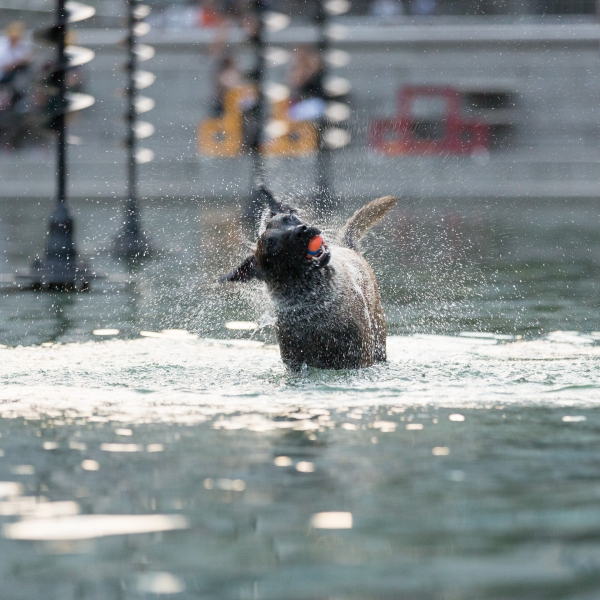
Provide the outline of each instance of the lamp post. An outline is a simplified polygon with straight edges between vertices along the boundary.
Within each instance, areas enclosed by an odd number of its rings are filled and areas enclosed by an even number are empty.
[[[256,100],[247,119],[246,128],[248,147],[252,163],[252,180],[250,200],[246,216],[253,224],[258,219],[263,207],[263,195],[259,187],[264,183],[265,175],[264,144],[268,137],[269,104],[270,100],[266,91],[268,84],[266,80],[267,56],[272,48],[268,47],[266,36],[267,32],[273,33],[286,28],[290,22],[289,16],[268,9],[265,0],[252,0],[249,15],[251,21],[248,25],[249,34],[247,39],[253,50],[254,58],[254,65],[248,76],[256,91]]]
[[[137,38],[148,32],[150,28],[143,20],[151,10],[137,0],[126,0],[127,8],[128,36],[124,41],[127,48],[127,62],[126,66],[127,84],[125,91],[127,106],[125,117],[127,125],[127,133],[125,141],[127,152],[127,196],[122,229],[114,241],[113,254],[118,260],[124,260],[129,264],[141,261],[151,255],[152,247],[140,224],[140,219],[137,186],[138,176],[138,164],[149,162],[154,158],[153,151],[137,147],[137,140],[152,135],[154,128],[152,124],[138,120],[138,114],[152,109],[155,103],[152,99],[138,96],[137,90],[151,85],[154,80],[153,74],[138,70],[138,61],[151,59],[154,55],[154,49],[150,46],[138,44]]]
[[[326,143],[324,134],[327,123],[326,109],[318,119],[316,124],[317,132],[317,148],[315,182],[315,204],[321,207],[323,212],[332,212],[334,201],[331,178],[332,150]],[[317,0],[314,21],[318,31],[317,49],[321,59],[320,87],[324,94],[323,100],[326,100],[325,87],[327,73],[325,68],[327,51],[329,47],[329,42],[326,31],[328,16],[324,6],[322,0]]]
[[[93,59],[94,55],[93,51],[82,47],[66,45],[66,36],[69,23],[85,20],[95,14],[95,9],[77,2],[57,0],[56,21],[50,28],[37,31],[35,35],[36,39],[44,43],[56,46],[56,61],[45,82],[50,91],[50,98],[46,127],[57,134],[56,203],[50,218],[44,260],[37,258],[34,262],[28,275],[17,276],[17,283],[25,282],[31,289],[40,290],[73,291],[88,289],[90,279],[96,278],[95,274],[77,262],[77,253],[74,241],[74,224],[67,205],[67,133],[66,114],[89,107],[95,102],[91,95],[71,93],[67,91],[67,73],[69,69],[82,65]]]
[[[245,125],[247,130],[248,149],[251,160],[251,190],[247,216],[250,222],[255,222],[259,217],[262,206],[259,188],[264,178],[264,159],[261,153],[261,148],[267,109],[268,108],[264,89],[266,64],[265,57],[265,25],[264,21],[266,9],[263,0],[251,0],[251,9],[248,15],[250,22],[248,23],[249,35],[248,41],[253,51],[254,63],[252,70],[248,74],[249,80],[254,86],[256,98]]]
[[[323,213],[331,213],[335,208],[337,202],[332,179],[333,151],[349,144],[351,135],[339,126],[350,117],[350,110],[346,103],[339,101],[347,95],[351,85],[346,79],[329,76],[329,66],[345,66],[349,60],[348,54],[331,48],[331,39],[340,39],[340,29],[332,31],[330,16],[340,15],[348,11],[351,7],[349,0],[317,0],[313,19],[317,29],[317,50],[320,56],[321,67],[319,87],[321,91],[324,109],[316,122],[317,134],[317,152],[315,168],[315,184],[314,201]]]

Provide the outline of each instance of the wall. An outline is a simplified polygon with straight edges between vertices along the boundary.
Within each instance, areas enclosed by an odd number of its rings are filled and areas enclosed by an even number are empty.
[[[407,196],[450,197],[595,197],[600,186],[598,173],[600,117],[598,109],[600,62],[598,51],[600,27],[594,23],[514,23],[468,18],[428,25],[361,26],[351,19],[346,21],[346,39],[338,45],[352,54],[352,64],[338,73],[352,80],[354,145],[336,156],[336,187],[341,193],[357,196],[380,192],[400,193]],[[212,31],[154,31],[144,40],[156,47],[156,57],[143,65],[157,75],[156,83],[143,92],[156,100],[156,109],[144,116],[156,126],[156,134],[145,143],[156,152],[156,161],[141,170],[141,192],[149,197],[180,196],[244,196],[249,183],[249,166],[245,160],[199,159],[196,155],[196,123],[206,116],[211,90],[211,60],[208,54]],[[500,85],[516,92],[515,131],[511,144],[487,156],[442,158],[438,157],[383,158],[364,146],[369,118],[394,114],[397,88],[408,83],[443,84],[466,87]],[[123,51],[116,43],[123,35],[119,30],[78,30],[80,43],[96,50],[96,58],[88,67],[88,91],[97,97],[96,105],[78,116],[72,125],[72,132],[83,139],[82,145],[71,148],[71,195],[82,197],[122,196],[124,189],[124,151],[118,147],[123,134],[123,101],[116,92],[124,84]],[[53,185],[53,153],[37,151],[3,155],[0,161],[1,194],[7,197],[52,195]],[[270,162],[270,177],[276,188],[307,190],[312,182],[311,160],[278,160]],[[272,39],[288,47],[314,39],[312,28],[292,27]],[[286,73],[280,68],[270,74],[281,82]]]

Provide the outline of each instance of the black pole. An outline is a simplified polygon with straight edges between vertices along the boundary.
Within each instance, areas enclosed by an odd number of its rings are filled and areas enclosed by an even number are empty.
[[[251,196],[248,211],[248,216],[251,221],[257,221],[262,207],[261,197],[257,187],[264,181],[265,171],[264,159],[261,153],[261,147],[263,140],[264,126],[268,108],[264,91],[265,68],[266,64],[265,57],[265,34],[264,19],[266,7],[263,0],[252,0],[251,9],[254,21],[250,35],[249,42],[254,51],[254,67],[249,74],[250,81],[254,84],[257,96],[256,101],[250,113],[247,125],[249,129],[249,151],[252,163],[252,173]]]
[[[320,212],[327,214],[333,210],[335,203],[332,187],[331,175],[332,171],[332,149],[326,144],[324,136],[326,129],[329,124],[325,111],[316,122],[317,134],[317,150],[315,170],[315,203]],[[320,85],[325,102],[328,98],[325,90],[326,66],[326,54],[329,49],[329,41],[326,34],[328,22],[328,15],[322,0],[316,0],[316,9],[314,17],[314,21],[318,31],[317,49],[321,60]]]
[[[23,283],[28,289],[41,290],[74,291],[88,289],[90,280],[101,277],[81,263],[77,263],[77,254],[74,241],[74,225],[67,206],[67,112],[81,110],[94,104],[94,97],[84,94],[69,94],[67,87],[67,71],[72,66],[82,64],[93,58],[93,53],[82,61],[71,63],[66,45],[66,35],[69,23],[87,19],[95,14],[95,9],[75,2],[69,3],[65,0],[56,0],[56,22],[49,28],[36,31],[34,37],[42,43],[56,45],[56,58],[45,82],[50,91],[45,126],[57,135],[56,146],[57,150],[56,181],[56,203],[49,222],[44,259],[36,258],[33,263],[30,272],[26,274],[17,274],[16,279],[19,284]]]
[[[114,254],[116,258],[123,259],[128,263],[137,262],[149,257],[151,253],[151,246],[140,225],[140,220],[137,189],[138,170],[137,165],[137,145],[136,130],[137,116],[136,101],[137,91],[135,78],[138,66],[136,51],[136,38],[135,27],[139,19],[136,15],[136,6],[139,6],[139,0],[127,0],[128,13],[127,17],[128,27],[128,36],[126,40],[127,52],[127,60],[126,69],[127,75],[126,98],[127,105],[126,112],[127,134],[125,142],[127,150],[127,195],[123,226],[114,243]]]
[[[129,0],[128,23],[128,28],[129,34],[127,40],[128,59],[127,66],[127,88],[126,92],[127,102],[127,111],[126,118],[128,126],[127,138],[128,158],[127,185],[128,202],[126,211],[127,217],[137,215],[137,173],[136,150],[136,139],[135,132],[136,112],[135,101],[136,93],[134,76],[137,69],[137,64],[135,50],[135,45],[136,41],[134,28],[135,24],[135,20],[134,11],[136,0]]]
[[[56,80],[58,99],[58,115],[56,116],[57,122],[57,189],[58,201],[62,203],[66,202],[66,127],[65,119],[66,67],[65,42],[68,15],[66,11],[65,0],[58,0],[57,7],[57,32],[58,36],[57,49],[57,65]]]
[[[34,271],[39,271],[41,276],[40,287],[49,289],[66,290],[76,289],[76,250],[73,236],[74,232],[73,221],[66,206],[67,188],[67,158],[66,111],[67,107],[66,94],[66,81],[67,59],[65,51],[65,41],[68,19],[65,0],[57,0],[57,9],[56,38],[57,44],[55,81],[56,85],[56,113],[53,117],[54,125],[57,135],[57,201],[50,219],[46,248],[45,265],[39,261],[34,262]]]

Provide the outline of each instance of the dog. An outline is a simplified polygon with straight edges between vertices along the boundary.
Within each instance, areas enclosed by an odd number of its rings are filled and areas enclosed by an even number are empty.
[[[265,282],[274,305],[276,316],[276,333],[283,362],[290,370],[299,371],[304,365],[325,369],[359,369],[386,360],[386,323],[375,276],[369,264],[360,253],[358,243],[367,230],[381,220],[396,204],[396,198],[388,196],[374,200],[357,210],[341,229],[339,245],[327,244],[321,230],[303,221],[294,207],[276,200],[265,187],[259,190],[270,207],[265,229],[258,239],[255,251],[236,268],[221,278],[221,282],[245,282],[255,279]]]

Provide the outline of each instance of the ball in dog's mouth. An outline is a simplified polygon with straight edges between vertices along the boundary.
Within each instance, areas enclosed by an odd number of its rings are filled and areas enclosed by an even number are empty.
[[[321,234],[317,234],[309,240],[307,252],[307,258],[318,259],[324,252],[326,248],[326,244],[324,238]]]

